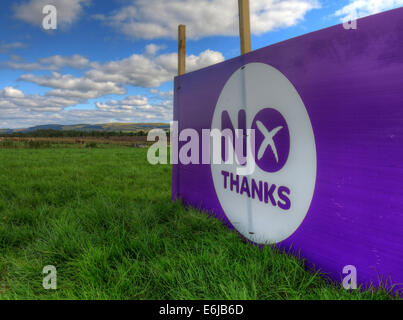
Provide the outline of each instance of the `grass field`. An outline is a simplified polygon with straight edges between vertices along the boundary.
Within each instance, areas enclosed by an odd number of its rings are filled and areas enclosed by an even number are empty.
[[[306,271],[303,261],[269,248],[260,249],[243,242],[236,233],[228,229],[220,222],[192,209],[186,210],[181,204],[170,202],[171,167],[167,166],[150,166],[146,160],[146,149],[112,146],[93,148],[59,146],[55,148],[31,149],[0,149],[0,299],[392,299],[385,291],[350,292],[324,280],[320,274]],[[57,290],[44,290],[42,268],[47,265],[57,266]]]

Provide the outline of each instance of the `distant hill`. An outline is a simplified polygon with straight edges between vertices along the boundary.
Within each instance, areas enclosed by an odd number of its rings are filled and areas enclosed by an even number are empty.
[[[95,131],[118,132],[136,132],[141,130],[146,131],[157,128],[162,129],[169,129],[170,125],[167,123],[108,123],[106,124],[98,124],[92,125],[88,124],[66,125],[52,124],[35,126],[33,127],[17,129],[0,129],[0,134],[15,133],[21,132],[22,133],[27,133],[42,130],[74,131]]]

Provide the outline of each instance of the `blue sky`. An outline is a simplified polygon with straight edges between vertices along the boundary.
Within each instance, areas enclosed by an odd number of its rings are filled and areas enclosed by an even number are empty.
[[[237,0],[12,0],[2,0],[0,14],[0,128],[21,128],[35,125],[55,123],[61,124],[123,122],[169,122],[172,117],[172,80],[176,73],[177,25],[183,23],[187,25],[188,34],[187,51],[187,70],[195,70],[239,55],[239,44],[237,18]],[[340,23],[345,19],[364,16],[402,6],[403,0],[251,0],[252,48],[257,49],[284,40]],[[57,30],[43,30],[42,23],[44,16],[41,9],[48,4],[53,4],[57,10]]]

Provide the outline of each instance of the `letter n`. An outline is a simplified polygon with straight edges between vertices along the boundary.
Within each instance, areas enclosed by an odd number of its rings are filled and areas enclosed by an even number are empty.
[[[231,120],[229,113],[225,110],[222,114],[221,121],[221,129],[224,130],[228,129],[232,131],[232,135],[234,138],[232,143],[236,154],[239,164],[244,165],[246,161],[246,113],[243,109],[238,112],[238,121],[237,128],[235,128]],[[224,136],[222,139],[222,157],[223,161],[227,161],[228,150],[229,146],[225,142]],[[240,140],[242,149],[238,150],[239,139]]]

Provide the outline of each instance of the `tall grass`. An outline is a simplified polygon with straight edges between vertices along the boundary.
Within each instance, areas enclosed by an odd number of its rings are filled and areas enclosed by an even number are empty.
[[[236,233],[228,229],[219,221],[192,209],[186,210],[181,204],[170,202],[171,167],[167,166],[151,166],[146,161],[146,150],[123,147],[100,148],[0,149],[0,298],[5,299],[291,299],[392,299],[385,291],[347,291],[323,279],[320,274],[306,271],[304,261],[267,247],[260,249],[242,241]],[[58,290],[45,290],[42,286],[42,268],[47,265],[57,266]]]

